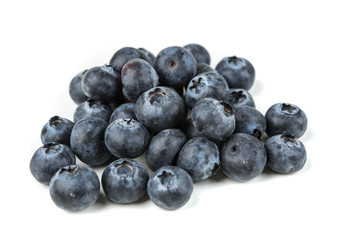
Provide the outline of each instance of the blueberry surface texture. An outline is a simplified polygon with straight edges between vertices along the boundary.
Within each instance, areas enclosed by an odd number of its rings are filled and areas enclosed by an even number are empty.
[[[139,200],[146,194],[147,188],[147,184],[149,176],[144,166],[143,166],[138,162],[128,158],[123,158],[113,162],[104,169],[101,180],[102,187],[104,191],[107,198],[112,201],[116,203],[131,203],[135,202]]]
[[[145,60],[147,60],[147,57],[144,52],[134,48],[130,47],[126,47],[122,48],[115,53],[110,60],[110,65],[116,69],[117,71],[121,72],[124,65],[129,61],[133,59],[138,58]]]
[[[156,57],[155,64],[155,70],[159,75],[161,83],[168,86],[171,86],[178,89],[179,88],[186,86],[189,81],[194,77],[196,73],[197,65],[196,61],[194,57],[189,50],[181,47],[174,46],[163,49]]]
[[[113,156],[106,147],[104,141],[104,137],[105,131],[108,125],[103,119],[97,118],[85,118],[77,122],[73,128],[70,140],[71,148],[74,152],[77,157],[83,162],[90,165],[95,166],[103,164],[109,160]]]
[[[33,155],[30,162],[30,170],[35,179],[39,182],[45,184],[49,184],[52,177],[59,169],[68,165],[72,165],[76,163],[75,155],[71,149],[66,145],[58,143],[47,143],[39,148]]]
[[[211,60],[209,52],[201,45],[197,44],[189,44],[183,47],[187,49],[192,53],[198,64],[199,63],[205,63],[209,65]]]
[[[229,88],[227,83],[225,79],[219,74],[215,72],[206,72],[196,76],[191,80],[187,86],[186,91],[186,103],[189,108],[193,108],[196,103],[201,99],[206,98],[213,98],[218,100],[222,100],[227,101],[229,94]]]
[[[110,118],[109,123],[112,123],[114,120],[124,118],[136,119],[136,117],[134,111],[135,104],[133,103],[124,103],[117,107],[112,113]]]
[[[217,145],[213,142],[205,138],[201,137],[191,139],[185,143],[178,156],[177,162],[177,166],[187,171],[192,178],[193,182],[197,182],[205,180],[212,176],[216,173],[219,168],[220,164],[220,154]]]
[[[307,156],[306,152],[305,147],[302,142],[292,135],[285,133],[268,138],[265,144],[267,154],[267,165],[272,171],[285,174],[292,173],[296,172],[302,169],[305,164]]]
[[[138,50],[139,50],[145,54],[147,58],[147,60],[150,64],[152,66],[156,65],[155,64],[155,58],[156,58],[154,54],[146,49],[144,48],[138,48]]]
[[[146,128],[134,119],[128,119],[122,118],[114,121],[108,126],[105,132],[105,143],[108,150],[114,155],[120,158],[135,158],[140,156],[146,149],[148,145],[150,140],[150,136]]]
[[[249,134],[259,139],[259,140],[263,140],[262,139],[266,130],[266,120],[263,114],[255,108],[247,106],[244,106],[237,109],[235,111],[236,127],[234,133],[244,133]]]
[[[269,108],[265,114],[267,124],[267,128],[266,132],[270,137],[276,135],[281,134],[285,132],[299,138],[304,134],[307,128],[307,121],[308,123],[307,117],[303,111],[300,108],[293,104],[285,103],[278,103],[273,105]]]
[[[144,60],[140,59],[132,59],[123,66],[121,74],[122,91],[126,99],[131,102],[136,102],[139,96],[147,90],[154,87],[158,86],[159,79],[158,75],[153,67],[149,63]]]
[[[236,126],[235,121],[234,111],[231,105],[223,101],[221,101],[211,98],[204,98],[197,102],[191,112],[192,122],[195,128],[199,133],[204,135],[212,140],[222,141],[229,137],[234,131]]]
[[[73,117],[75,123],[84,118],[91,117],[97,117],[102,119],[107,122],[108,122],[111,116],[112,112],[112,110],[110,106],[100,101],[90,99],[78,105],[74,112]]]
[[[215,70],[225,78],[230,88],[241,88],[247,90],[251,88],[254,82],[255,78],[255,70],[252,64],[246,59],[234,56],[232,57],[228,57],[224,58],[219,62],[215,68]]]
[[[242,133],[236,133],[231,136],[224,144],[221,151],[221,166],[223,171],[225,175],[234,180],[242,182],[250,180],[258,176],[263,170],[266,164],[267,157],[266,152],[264,145],[261,141],[254,137],[250,135]]]
[[[184,133],[177,129],[167,129],[162,131],[152,138],[148,148],[145,155],[146,162],[149,168],[153,171],[155,171],[161,167],[171,165],[175,165],[177,155],[180,151],[186,141],[186,137]]]
[[[53,201],[59,208],[70,211],[76,211],[83,210],[90,207],[95,203],[98,198],[100,189],[100,184],[99,179],[96,173],[89,167],[85,166],[73,165],[69,165],[58,170],[51,180],[50,183],[50,194]]]
[[[41,140],[43,144],[49,143],[52,142],[56,142],[64,144],[70,146],[70,137],[72,129],[74,125],[74,123],[68,119],[57,116],[54,116],[46,123],[42,129],[41,134]]]
[[[136,117],[141,124],[155,132],[159,132],[165,129],[177,127],[186,117],[186,110],[185,103],[179,95],[174,89],[167,87],[155,87],[143,93],[138,99],[135,105],[135,109],[134,109]]]
[[[147,191],[150,198],[156,205],[162,208],[170,210],[174,210],[180,208],[186,204],[190,198],[193,190],[193,183],[191,178],[189,174],[184,170],[175,166],[164,166],[156,171],[150,178],[147,185]]]
[[[244,89],[236,88],[230,88],[227,102],[233,106],[235,110],[238,109],[243,106],[248,106],[256,108],[255,107],[255,103],[250,93]]]
[[[81,82],[82,84],[82,79],[87,70],[86,70],[77,74],[71,81],[69,87],[69,93],[72,100],[77,104],[79,104],[87,100],[88,98],[88,96],[86,96],[82,89]]]

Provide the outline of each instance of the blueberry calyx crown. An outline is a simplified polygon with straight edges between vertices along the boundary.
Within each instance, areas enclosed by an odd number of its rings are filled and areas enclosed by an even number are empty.
[[[130,124],[133,119],[131,118],[123,118],[121,119],[127,123],[128,126]]]
[[[53,117],[49,120],[50,126],[54,126],[55,125],[56,126],[62,122],[63,121],[61,121],[59,116],[55,116]]]
[[[252,136],[256,137],[257,139],[261,140],[261,135],[262,135],[260,130],[256,129],[254,129]]]
[[[46,148],[45,153],[47,153],[51,150],[59,151],[57,150],[61,149],[57,146],[60,144],[56,143],[47,143],[45,144],[44,144],[43,148]]]
[[[155,90],[150,92],[149,94],[150,96],[150,103],[153,104],[154,102],[161,103],[161,98],[166,95],[164,94],[166,93],[162,92],[160,88],[156,88]]]
[[[59,173],[61,174],[65,172],[70,173],[74,173],[75,170],[77,170],[78,166],[74,165],[70,165],[62,168],[61,169]]]
[[[228,117],[234,114],[234,112],[233,107],[229,104],[223,101],[220,101],[220,104],[223,105],[223,109],[226,116]]]
[[[168,62],[168,66],[171,68],[174,68],[176,66],[176,62],[171,60],[171,61]]]
[[[133,171],[133,167],[129,165],[127,161],[123,161],[123,163],[119,164],[120,163],[115,164],[116,169],[119,169],[125,167],[129,168],[132,172]]]
[[[199,93],[198,85],[199,86],[200,85],[202,78],[200,77],[197,81],[195,80],[192,81],[192,84],[194,85],[190,86],[190,89],[194,89],[195,87],[195,93]]]
[[[163,185],[168,184],[172,181],[171,180],[175,175],[171,172],[167,171],[163,171],[159,176],[158,174],[158,177]]]
[[[233,145],[231,148],[232,153],[233,152],[236,152],[238,150],[238,146],[237,145]]]
[[[228,60],[229,63],[236,63],[238,60],[239,59],[235,56],[231,56],[233,57],[229,57]]]
[[[295,114],[298,110],[298,108],[293,106],[294,105],[283,103],[281,107],[281,111],[284,113],[291,114]]]
[[[283,140],[285,144],[289,142],[294,143],[296,143],[295,138],[295,136],[287,133],[282,133],[284,134],[281,134],[280,138],[283,139]]]
[[[87,100],[88,103],[90,108],[92,108],[93,106],[97,107],[96,106],[100,105],[100,102],[92,99]]]
[[[243,101],[247,98],[245,94],[243,94],[243,91],[235,91],[231,93],[229,97],[229,101],[234,103],[238,103]]]

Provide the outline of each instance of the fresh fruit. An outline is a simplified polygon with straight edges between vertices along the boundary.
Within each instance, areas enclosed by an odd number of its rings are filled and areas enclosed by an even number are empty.
[[[74,123],[68,119],[57,116],[54,116],[46,123],[42,129],[41,134],[41,140],[43,144],[54,142],[61,143],[70,146],[70,137],[72,129],[74,125]]]

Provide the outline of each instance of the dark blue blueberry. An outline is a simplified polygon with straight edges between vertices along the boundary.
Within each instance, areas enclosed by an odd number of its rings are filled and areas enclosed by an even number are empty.
[[[196,75],[198,75],[205,72],[217,72],[214,69],[210,67],[211,66],[205,63],[197,63],[197,68]]]
[[[150,140],[150,136],[146,128],[139,123],[135,120],[122,118],[114,121],[108,126],[105,132],[105,142],[106,146],[112,154],[120,158],[135,158],[140,156],[146,149],[148,145]]]
[[[213,98],[218,100],[222,100],[227,101],[229,94],[229,88],[227,83],[225,79],[219,74],[215,72],[206,72],[196,76],[191,80],[187,86],[185,97],[188,108],[193,108],[196,103],[201,99],[206,98]]]
[[[147,60],[150,64],[150,65],[154,66],[155,64],[155,58],[154,54],[144,48],[139,48],[137,49],[141,51],[146,55],[147,59]]]
[[[50,194],[52,199],[57,206],[62,209],[70,211],[77,211],[82,210],[88,208],[94,204],[98,198],[100,190],[100,184],[99,179],[96,173],[89,167],[85,166],[73,165],[69,165],[58,170],[51,180],[50,185]]]
[[[271,106],[267,111],[265,115],[266,120],[267,124],[267,128],[266,131],[269,137],[276,135],[281,134],[285,132],[289,134],[293,135],[298,138],[302,136],[305,132],[307,128],[307,118],[304,112],[300,108],[295,105],[287,103],[278,103]]]
[[[236,128],[234,132],[235,133],[244,133],[252,135],[260,140],[263,138],[266,128],[266,120],[263,114],[254,108],[252,107],[247,106],[243,106],[238,109],[235,110]]]
[[[255,70],[252,64],[248,60],[244,58],[239,58],[235,56],[231,57],[227,57],[222,59],[217,65],[215,69],[220,74],[226,79],[230,88],[241,88],[247,90],[251,88],[254,82],[255,76]]]
[[[90,165],[95,166],[100,165],[108,161],[112,156],[108,149],[106,147],[104,141],[104,136],[105,130],[108,125],[104,120],[99,118],[92,117],[90,118],[85,118],[77,122],[74,126],[71,135],[70,141],[71,147],[74,152],[79,159],[83,162]]]
[[[126,99],[132,102],[136,102],[139,96],[147,90],[154,87],[158,85],[159,78],[155,70],[149,63],[144,60],[140,59],[132,59],[125,64],[122,69],[121,76],[122,86],[122,91]]]
[[[193,183],[191,178],[189,174],[184,170],[175,166],[164,166],[156,171],[153,176],[149,180],[147,186],[147,191],[150,198],[155,204],[162,208],[170,210],[178,209],[186,204],[190,198],[193,190]]]
[[[101,181],[102,187],[107,198],[112,201],[116,203],[131,203],[135,202],[139,200],[146,194],[147,188],[147,184],[149,176],[145,168],[138,162],[128,158],[123,158],[113,162],[106,167],[102,175]]]
[[[51,142],[56,142],[64,144],[69,146],[70,144],[70,137],[72,129],[74,125],[74,123],[68,119],[57,116],[54,116],[46,123],[42,129],[41,134],[41,140],[43,144],[45,144]]]
[[[190,139],[196,137],[204,137],[206,136],[198,132],[194,126],[191,118],[190,118],[185,121],[186,122],[182,125],[181,129],[184,133],[186,135],[187,139]]]
[[[102,102],[90,99],[78,105],[74,112],[73,118],[75,123],[84,118],[91,117],[95,117],[100,118],[108,122],[112,113],[112,110],[110,106]]]
[[[285,174],[290,173],[296,172],[302,169],[306,161],[307,156],[306,152],[305,147],[302,142],[292,135],[285,133],[268,138],[265,144],[267,155],[267,166],[272,170],[276,172]]]
[[[76,75],[71,81],[69,87],[69,93],[72,100],[77,104],[79,104],[87,100],[88,98],[88,96],[86,96],[82,89],[81,82],[82,84],[82,79],[87,70],[84,71]]]
[[[235,121],[234,111],[231,105],[230,105],[225,102],[221,101],[211,98],[204,98],[197,102],[191,112],[192,122],[195,128],[199,133],[204,135],[212,140],[221,141],[225,140],[228,137],[234,132],[236,126]]]
[[[135,114],[138,121],[146,127],[156,132],[159,132],[165,129],[173,128],[179,125],[186,117],[186,109],[185,104],[181,97],[177,93],[174,89],[166,87],[155,87],[143,93],[138,99],[135,105]]]
[[[242,133],[236,133],[231,136],[224,144],[221,151],[221,166],[223,171],[225,175],[234,180],[239,181],[247,181],[256,177],[262,172],[265,166],[267,157],[266,152],[264,145],[261,141],[254,137],[250,135]]]
[[[45,184],[49,184],[52,177],[59,169],[65,166],[75,164],[76,160],[75,155],[69,147],[65,145],[57,143],[47,143],[38,149],[33,155],[30,162],[30,170],[35,179],[41,183]]]
[[[235,110],[238,109],[243,106],[248,106],[256,108],[255,107],[255,103],[250,93],[244,89],[236,88],[238,89],[232,88],[231,87],[228,99],[227,102],[233,106]]]
[[[178,156],[177,162],[177,166],[187,171],[192,178],[193,182],[197,182],[205,180],[215,174],[219,168],[220,164],[220,154],[217,145],[213,142],[205,138],[201,137],[191,139],[185,143]]]
[[[108,65],[103,66],[95,67],[88,70],[84,75],[82,79],[82,89],[89,98],[107,103],[116,102],[118,97],[119,99],[121,95],[121,85],[120,83],[121,79],[120,73],[115,70],[112,66]]]
[[[124,118],[136,119],[136,117],[134,111],[135,104],[133,103],[125,103],[117,107],[112,113],[109,122],[109,124],[113,122],[114,120]]]
[[[189,44],[183,47],[187,49],[192,53],[192,54],[196,60],[198,64],[201,63],[205,63],[209,65],[211,60],[209,52],[202,46],[198,44]]]
[[[156,72],[159,74],[160,80],[164,85],[171,86],[178,89],[179,88],[186,86],[189,81],[195,76],[197,67],[196,61],[194,57],[189,50],[181,47],[173,46],[175,47],[169,47],[164,49],[156,56],[155,67]]]
[[[177,129],[167,129],[162,131],[152,138],[152,139],[146,152],[145,159],[146,157],[146,162],[149,167],[152,171],[155,171],[161,167],[171,165],[175,165],[176,156],[180,151],[186,141],[186,137],[184,133]]]
[[[148,59],[145,53],[144,52],[134,48],[130,47],[124,47],[117,51],[113,56],[110,61],[110,65],[120,72],[121,72],[124,65],[129,61],[136,58],[140,58],[146,60]]]

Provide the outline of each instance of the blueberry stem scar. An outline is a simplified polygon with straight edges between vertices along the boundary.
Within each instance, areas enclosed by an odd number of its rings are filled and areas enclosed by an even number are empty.
[[[128,167],[129,169],[133,170],[133,167],[129,166],[131,165],[126,164],[122,164],[118,166],[117,165],[117,169],[124,167]]]

